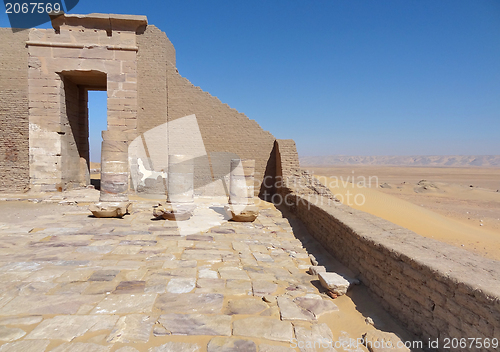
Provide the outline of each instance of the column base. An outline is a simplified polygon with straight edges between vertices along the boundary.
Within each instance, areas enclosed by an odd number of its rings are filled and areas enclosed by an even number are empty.
[[[160,204],[153,209],[153,215],[157,218],[162,218],[166,220],[181,221],[188,220],[192,216],[195,209],[197,205],[186,203],[188,204],[178,203],[168,203],[164,205]]]
[[[224,208],[228,216],[230,216],[233,221],[240,222],[253,222],[257,217],[259,213],[258,207],[254,205],[246,205],[238,204],[240,205],[232,204],[228,204]]]
[[[89,209],[95,217],[100,218],[120,218],[129,213],[131,209],[132,203],[130,202],[98,202],[89,206]]]

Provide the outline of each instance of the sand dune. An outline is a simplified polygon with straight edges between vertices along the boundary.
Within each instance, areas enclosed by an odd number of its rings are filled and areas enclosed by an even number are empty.
[[[319,177],[320,181],[327,185],[342,203],[385,219],[415,232],[425,237],[433,238],[471,251],[492,259],[500,260],[500,234],[495,231],[460,221],[444,216],[426,208],[409,202],[389,194],[385,194],[377,189],[356,186],[351,183],[345,184],[338,182],[333,178]]]

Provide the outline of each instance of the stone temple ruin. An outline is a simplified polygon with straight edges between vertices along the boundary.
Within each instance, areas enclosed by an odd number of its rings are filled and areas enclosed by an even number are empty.
[[[129,163],[128,175],[130,191],[140,193],[164,193],[169,155],[181,154],[192,155],[194,159],[194,179],[197,195],[225,194],[222,177],[229,174],[230,160],[236,158],[256,160],[256,180],[262,180],[266,172],[274,173],[274,165],[268,165],[275,139],[270,133],[262,130],[258,124],[192,84],[177,72],[175,50],[166,35],[153,25],[148,25],[146,16],[93,15],[62,15],[52,19],[53,29],[38,29],[13,33],[8,29],[1,29],[2,44],[10,49],[2,54],[2,78],[1,82],[2,130],[0,186],[1,190],[27,189],[46,191],[58,191],[89,185],[89,158],[87,93],[90,89],[107,91],[107,130],[104,135],[103,170],[107,161]]]
[[[9,28],[0,28],[0,192],[61,192],[87,187],[90,183],[89,157],[88,90],[107,91],[107,130],[103,132],[101,202],[126,201],[132,196],[168,195],[165,207],[155,211],[168,219],[170,203],[191,207],[193,197],[229,197],[228,212],[240,207],[246,208],[253,201],[238,189],[254,189],[254,195],[281,205],[281,209],[302,222],[321,248],[350,270],[375,301],[422,341],[439,340],[438,350],[445,350],[445,339],[476,338],[491,340],[482,350],[495,351],[492,339],[500,337],[500,268],[497,262],[421,236],[399,226],[340,204],[329,190],[300,168],[294,141],[276,139],[255,122],[189,82],[177,72],[174,47],[165,34],[141,16],[93,14],[52,16],[52,29],[34,29],[14,32]],[[164,240],[170,236],[179,237],[175,229],[151,226],[149,218],[133,221],[109,230],[110,222],[94,228],[94,224],[102,219],[78,219],[66,229],[45,219],[51,231],[0,227],[2,238],[2,289],[11,290],[0,294],[0,316],[34,316],[27,320],[42,322],[11,350],[45,350],[51,339],[70,341],[97,326],[109,332],[105,342],[147,342],[156,320],[139,314],[160,310],[154,337],[177,333],[187,335],[184,315],[170,313],[184,312],[195,306],[201,309],[222,309],[223,299],[216,292],[260,295],[273,293],[279,285],[266,279],[273,276],[278,283],[294,282],[290,295],[251,303],[251,307],[269,307],[270,317],[257,316],[233,321],[227,313],[216,317],[218,326],[197,335],[218,335],[208,343],[208,351],[221,351],[216,347],[234,345],[235,341],[217,340],[230,334],[274,341],[259,351],[278,351],[271,344],[283,344],[293,338],[322,337],[318,323],[311,330],[289,323],[295,320],[317,321],[310,309],[318,307],[310,297],[289,298],[300,293],[303,266],[319,263],[298,244],[290,225],[277,210],[264,209],[267,215],[257,217],[258,227],[228,225],[178,241]],[[44,289],[38,281],[50,280],[34,306],[27,295],[14,295],[16,285],[41,267],[33,291]],[[213,271],[207,268],[177,267],[174,259],[165,267],[166,257],[180,259],[185,265],[197,260],[213,260],[227,264]],[[168,174],[192,174],[192,194],[169,192],[176,178]],[[165,279],[153,270],[187,272],[191,277],[171,279],[165,294],[156,280]],[[112,287],[113,293],[103,300],[95,282],[116,282],[125,271],[128,279]],[[1,319],[3,342],[17,340],[27,332],[18,328],[5,328]],[[117,252],[140,259],[106,267],[102,258],[109,254],[116,261]],[[58,294],[65,279],[73,286],[71,306],[64,306],[68,296]],[[185,302],[172,297],[187,287],[196,288],[196,293],[186,293]],[[116,306],[117,298],[123,316],[99,314]],[[54,332],[53,326],[78,326],[81,331]],[[158,267],[144,263],[150,254],[162,260]],[[10,264],[12,244],[23,255]],[[86,274],[76,266],[80,264],[102,269]],[[235,159],[251,172],[251,177],[237,171]],[[254,341],[238,340],[252,351],[256,351]],[[328,282],[328,276],[317,266],[313,272]],[[349,282],[335,276],[327,286],[339,280],[346,290]],[[191,317],[204,326],[205,313]],[[277,263],[293,263],[293,271],[280,267]],[[82,227],[68,237],[68,231],[79,223]],[[200,297],[214,299],[204,308]],[[142,292],[138,297],[124,295],[131,292]],[[118,252],[113,249],[114,242],[121,244]],[[66,260],[53,259],[62,252]],[[126,329],[134,325],[141,334]],[[244,263],[243,267],[230,266],[235,262]],[[237,303],[227,309],[241,310]],[[63,271],[57,266],[66,266],[73,270]],[[100,235],[91,237],[89,228]],[[126,310],[140,306],[140,312]],[[45,274],[45,264],[53,265]],[[279,309],[277,318],[271,309]]]

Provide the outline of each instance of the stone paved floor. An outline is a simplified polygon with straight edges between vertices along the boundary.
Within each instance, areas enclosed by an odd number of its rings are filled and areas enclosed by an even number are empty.
[[[313,341],[321,338],[336,339],[329,327],[340,312],[333,300],[319,291],[316,278],[305,273],[311,263],[308,253],[294,234],[287,219],[269,203],[261,203],[259,217],[252,223],[229,222],[223,217],[222,200],[199,200],[195,215],[191,220],[182,223],[152,220],[151,207],[155,201],[135,201],[133,213],[122,219],[99,219],[90,217],[86,204],[73,205],[62,199],[63,205],[53,204],[40,214],[33,210],[36,205],[25,201],[15,202],[21,208],[19,221],[0,221],[0,352],[13,351],[53,352],[148,351],[201,351],[218,352],[241,351],[281,352],[298,350],[289,341]],[[301,351],[319,351],[324,349],[302,348]]]

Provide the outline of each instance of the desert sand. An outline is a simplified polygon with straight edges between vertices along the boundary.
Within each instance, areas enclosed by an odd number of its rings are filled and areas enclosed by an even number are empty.
[[[345,204],[385,219],[415,232],[423,236],[433,238],[463,248],[491,259],[500,260],[500,168],[453,168],[356,166],[307,167]]]

